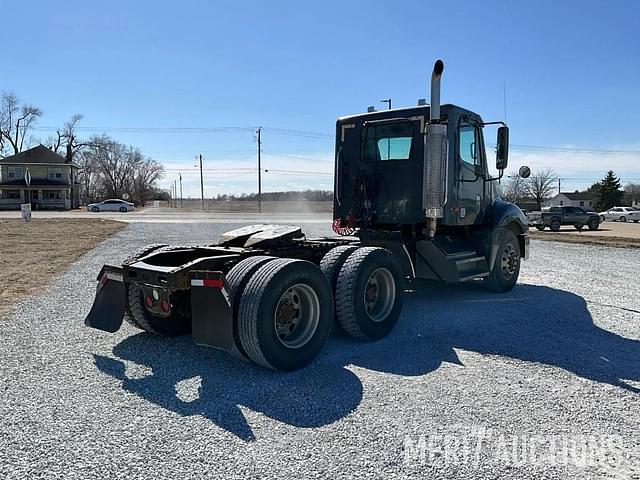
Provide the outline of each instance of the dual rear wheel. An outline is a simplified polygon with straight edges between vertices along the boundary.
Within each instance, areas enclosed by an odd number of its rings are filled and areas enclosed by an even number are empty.
[[[243,355],[259,365],[276,370],[291,371],[307,365],[322,349],[328,338],[332,325],[338,324],[347,334],[360,339],[378,339],[387,335],[396,324],[402,307],[403,289],[401,271],[391,253],[383,248],[340,246],[328,252],[319,267],[307,261],[264,257],[251,257],[238,263],[227,276],[232,292],[233,303],[237,306],[234,316],[236,323],[236,341]]]

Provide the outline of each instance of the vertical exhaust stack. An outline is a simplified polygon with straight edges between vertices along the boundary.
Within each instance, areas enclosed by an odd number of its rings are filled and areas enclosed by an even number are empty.
[[[425,131],[425,139],[423,181],[423,208],[425,213],[428,235],[432,239],[435,235],[437,218],[443,218],[444,205],[446,201],[446,173],[448,153],[447,126],[441,123],[440,112],[440,86],[441,78],[444,68],[444,63],[440,60],[436,60],[431,79],[431,91],[430,120]]]
[[[430,120],[433,123],[438,123],[440,120],[440,90],[441,78],[444,68],[444,64],[441,60],[437,60],[434,66],[431,78],[431,88],[430,93],[431,97]]]

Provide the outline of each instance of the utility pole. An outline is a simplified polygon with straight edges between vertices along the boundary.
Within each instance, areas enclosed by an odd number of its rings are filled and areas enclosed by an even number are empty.
[[[202,154],[200,154],[199,157],[200,172],[201,188],[201,208],[203,212],[205,210],[204,205],[204,197],[203,176],[203,171]]]
[[[174,178],[174,194],[175,192],[174,198],[177,198],[177,186],[176,182],[177,182]],[[174,207],[177,207],[177,202],[174,202]]]
[[[380,100],[381,103],[387,103],[388,105],[388,109],[391,110],[392,106],[392,100],[393,99],[390,98],[386,99]]]
[[[183,206],[183,196],[182,183],[182,179],[181,172],[179,172],[180,190],[180,208],[184,207]]]
[[[261,184],[261,127],[258,127],[257,132],[257,151],[258,173],[258,213],[261,213],[261,189],[262,191]]]
[[[562,193],[561,192],[561,178],[558,178],[558,194]]]

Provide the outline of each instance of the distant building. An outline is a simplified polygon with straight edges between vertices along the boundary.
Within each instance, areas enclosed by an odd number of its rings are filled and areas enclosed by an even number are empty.
[[[544,201],[543,206],[546,207],[572,206],[576,207],[580,207],[588,209],[593,209],[595,198],[594,194],[587,192],[580,192],[576,191],[574,192],[562,192],[549,199]]]
[[[79,207],[80,203],[79,193],[81,185],[77,181],[77,172],[79,167],[66,158],[55,153],[45,146],[39,145],[15,155],[0,159],[0,209],[20,209],[20,203],[31,203],[32,209],[60,209],[67,210]]]
[[[539,211],[540,209],[540,205],[536,202],[534,200],[528,199],[519,199],[514,203],[522,210],[526,213],[527,212]]]

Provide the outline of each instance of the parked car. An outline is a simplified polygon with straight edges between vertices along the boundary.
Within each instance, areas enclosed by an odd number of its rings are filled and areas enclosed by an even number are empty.
[[[623,222],[632,221],[636,223],[640,220],[640,211],[634,208],[630,207],[614,207],[602,213],[603,213],[606,219],[610,220]]]
[[[588,213],[581,208],[569,206],[563,206],[561,207],[552,207],[547,210],[540,212],[531,212],[528,217],[529,225],[534,227],[541,231],[547,227],[556,232],[560,230],[561,225],[573,225],[577,230],[581,230],[586,224],[590,230],[597,230],[600,223],[599,215],[595,213]]]
[[[134,204],[123,200],[117,199],[109,199],[101,202],[91,204],[87,205],[87,210],[92,212],[109,211],[117,211],[125,213],[131,211],[135,209]]]

